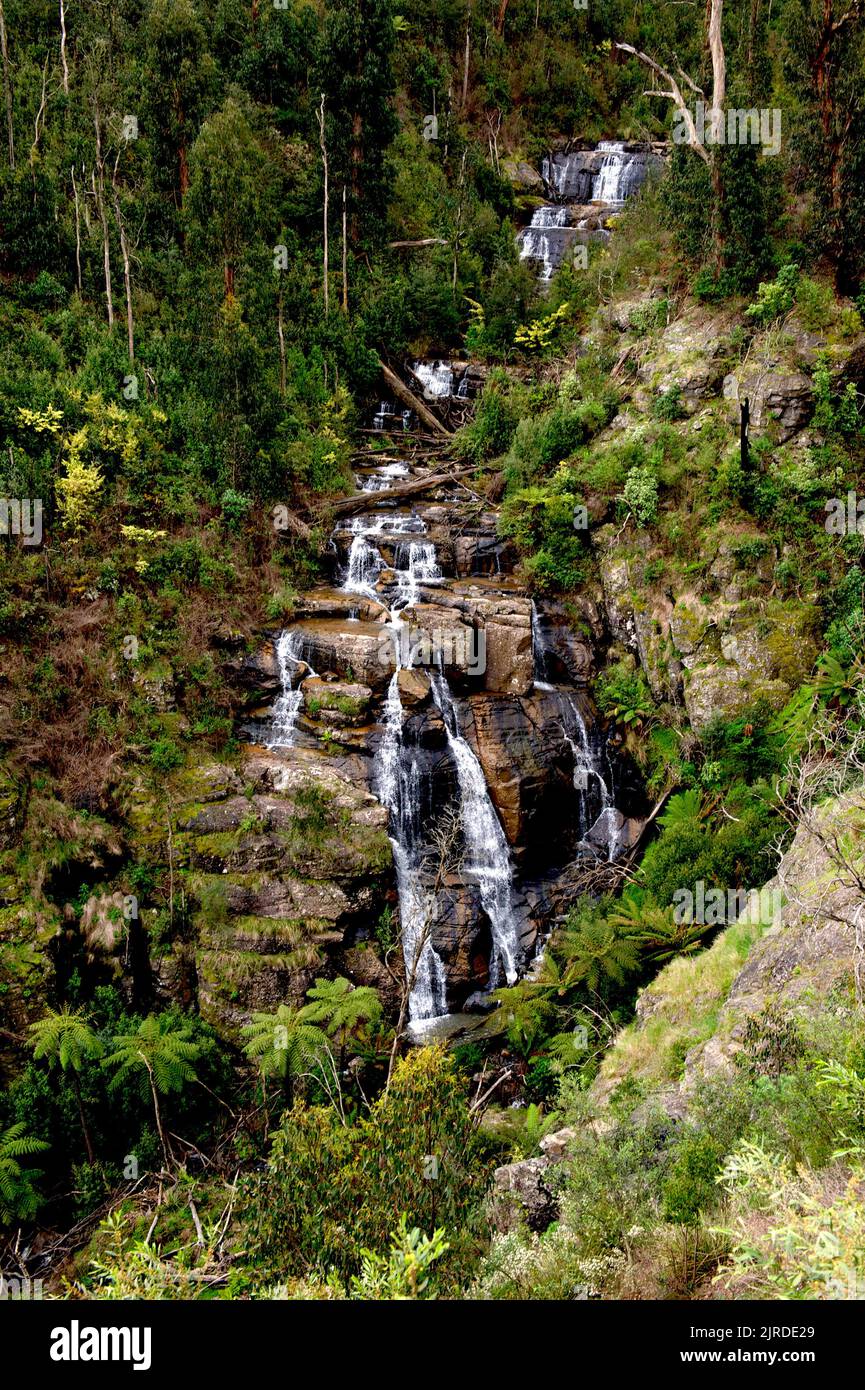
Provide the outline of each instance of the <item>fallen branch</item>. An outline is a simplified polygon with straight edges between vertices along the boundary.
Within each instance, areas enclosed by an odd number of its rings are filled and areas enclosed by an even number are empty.
[[[448,245],[448,241],[443,238],[432,237],[415,240],[398,240],[387,243],[388,249],[407,249],[422,248],[435,245]]]
[[[357,493],[352,496],[338,499],[328,504],[328,509],[336,516],[346,516],[390,500],[398,500],[420,494],[434,487],[446,485],[476,471],[476,466],[472,465],[449,473],[437,474],[414,480],[396,487],[372,493]]]
[[[420,398],[414,394],[395,372],[385,364],[381,362],[381,368],[385,382],[393,391],[396,396],[409,408],[414,411],[417,416],[433,433],[446,437],[450,437],[450,432]]]

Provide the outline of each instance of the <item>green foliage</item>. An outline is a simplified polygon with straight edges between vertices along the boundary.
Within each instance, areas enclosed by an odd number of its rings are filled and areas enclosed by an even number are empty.
[[[22,1167],[18,1160],[49,1148],[45,1142],[27,1135],[24,1122],[18,1122],[0,1133],[0,1226],[8,1225],[17,1220],[24,1220],[32,1216],[40,1204],[40,1199],[33,1185],[34,1180],[38,1175]]]
[[[634,467],[628,473],[622,495],[625,502],[640,526],[650,525],[656,518],[658,509],[658,481],[654,472],[649,467]]]
[[[407,1226],[444,1231],[450,1246],[438,1277],[451,1279],[466,1256],[466,1226],[485,1188],[488,1167],[453,1062],[440,1047],[417,1049],[397,1065],[389,1089],[373,1104],[369,1116],[346,1127],[333,1109],[305,1109],[296,1103],[274,1136],[268,1171],[251,1182],[243,1216],[258,1277],[304,1275],[334,1267],[341,1278],[361,1277],[362,1250],[380,1250],[386,1245],[396,1212],[405,1213]]]
[[[719,1144],[704,1132],[691,1131],[680,1142],[662,1191],[663,1213],[666,1220],[679,1224],[695,1224],[699,1219],[702,1211],[715,1205],[717,1200],[716,1179],[723,1156]]]
[[[287,1097],[291,1094],[292,1084],[295,1077],[308,1071],[327,1045],[327,1038],[323,1031],[308,1020],[308,1014],[282,1003],[273,1013],[255,1012],[249,1024],[243,1025],[242,1032],[248,1041],[244,1045],[245,1054],[258,1062],[264,1077],[274,1075],[281,1079]]]
[[[774,281],[759,283],[757,300],[748,306],[745,313],[761,325],[769,324],[789,313],[794,304],[800,277],[799,267],[794,264],[787,264],[781,268]]]

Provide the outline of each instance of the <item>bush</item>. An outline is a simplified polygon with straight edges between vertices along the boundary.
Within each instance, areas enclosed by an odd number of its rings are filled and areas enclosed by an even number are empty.
[[[633,514],[638,524],[643,526],[651,524],[657,516],[658,504],[658,480],[652,470],[644,465],[631,469],[626,479],[622,495],[624,500]]]

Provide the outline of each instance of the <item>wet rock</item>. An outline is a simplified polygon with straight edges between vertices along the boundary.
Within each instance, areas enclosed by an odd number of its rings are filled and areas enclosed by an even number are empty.
[[[372,696],[370,687],[359,683],[310,677],[302,682],[305,711],[310,718],[317,720],[327,727],[340,728],[361,726],[367,720]]]
[[[401,702],[404,708],[412,709],[421,704],[429,698],[430,692],[430,681],[429,676],[424,670],[404,669],[399,670],[398,679],[398,686]]]
[[[232,685],[246,696],[245,703],[252,704],[273,701],[281,692],[282,686],[274,639],[260,641],[253,651],[236,655],[223,663],[223,672]]]
[[[303,658],[316,673],[332,672],[344,679],[362,684],[379,693],[385,689],[396,666],[394,644],[391,634],[377,623],[361,622],[345,622],[338,620],[314,620],[299,624],[298,628],[303,634]]]

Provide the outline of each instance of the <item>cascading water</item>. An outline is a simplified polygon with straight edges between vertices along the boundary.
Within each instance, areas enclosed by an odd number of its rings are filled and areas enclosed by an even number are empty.
[[[536,689],[551,694],[559,703],[563,735],[574,756],[573,785],[577,796],[579,833],[583,844],[594,853],[593,844],[602,841],[609,861],[614,860],[619,852],[619,817],[610,783],[603,773],[603,747],[590,737],[585,721],[574,694],[566,688],[559,687],[549,682],[550,668],[546,638],[540,616],[533,601],[531,612],[532,642]]]
[[[575,232],[570,226],[571,216],[569,207],[548,205],[534,210],[529,226],[519,235],[520,259],[538,262],[543,267],[539,278],[543,281],[548,281],[562,262],[566,250],[574,238]]]
[[[390,488],[395,482],[408,477],[410,470],[406,463],[396,462],[391,464],[382,466],[373,473],[363,477],[356,477],[356,483],[360,491],[367,493],[374,493]]]
[[[599,142],[598,150],[604,157],[592,190],[592,201],[621,205],[644,181],[647,169],[645,156],[626,153],[625,142]]]
[[[399,898],[403,954],[407,974],[415,972],[409,1000],[409,1018],[414,1024],[446,1013],[446,983],[443,963],[431,944],[431,930],[436,914],[436,903],[423,878],[422,792],[420,765],[405,744],[403,736],[403,711],[399,693],[399,666],[390,682],[383,715],[384,733],[376,761],[376,781],[379,798],[388,811]]]
[[[601,770],[602,753],[592,746],[583,716],[573,697],[563,691],[564,702],[563,733],[574,755],[573,783],[581,804],[580,828],[584,839],[589,833],[596,842],[600,837],[605,845],[608,861],[612,862],[617,856],[619,848],[619,819],[611,789]],[[592,823],[589,807],[593,790],[600,799],[601,810]]]
[[[422,361],[415,362],[413,366],[413,373],[423,387],[423,394],[429,398],[441,399],[450,397],[453,393],[453,371],[450,363],[439,360],[430,362]]]
[[[534,684],[537,689],[550,691],[554,688],[548,679],[549,673],[545,642],[540,620],[536,605],[533,600],[531,607],[531,624],[532,650],[534,673]]]
[[[295,629],[283,631],[276,642],[275,649],[282,686],[282,693],[275,702],[272,713],[270,731],[265,745],[271,749],[292,747],[294,741],[297,719],[303,700],[301,686],[293,687],[295,668],[303,659],[303,633]],[[307,675],[315,674],[307,664]]]
[[[507,841],[491,800],[480,763],[460,731],[457,707],[442,671],[431,674],[433,698],[442,715],[449,748],[456,767],[460,797],[460,817],[467,859],[462,872],[466,879],[477,883],[482,905],[490,922],[493,941],[493,953],[490,965],[490,983],[494,987],[500,984],[503,976],[508,985],[515,983],[518,977],[520,956],[519,929],[513,902],[511,865]]]
[[[394,643],[396,668],[390,682],[383,710],[383,735],[376,758],[374,776],[379,798],[388,811],[400,907],[403,956],[408,975],[415,973],[409,1001],[409,1020],[415,1024],[446,1013],[446,986],[444,966],[430,939],[438,905],[423,878],[424,841],[422,821],[423,789],[420,762],[405,741],[403,731],[404,714],[399,692],[399,673],[406,661],[410,664],[401,612],[418,600],[421,584],[436,581],[441,575],[432,543],[410,541],[397,544],[394,557],[395,592],[390,610],[390,626]],[[376,583],[386,565],[372,538],[388,533],[423,533],[426,527],[417,516],[385,515],[355,518],[343,590],[376,597]]]

